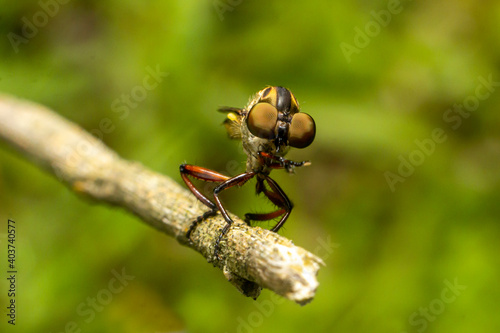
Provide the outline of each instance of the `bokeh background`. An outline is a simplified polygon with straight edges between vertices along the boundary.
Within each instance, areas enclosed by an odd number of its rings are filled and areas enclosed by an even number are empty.
[[[96,204],[75,195],[55,178],[33,166],[5,143],[0,141],[1,331],[36,332],[341,332],[497,332],[500,328],[499,306],[500,172],[500,3],[496,1],[325,1],[190,0],[174,1],[0,1],[0,91],[42,103],[96,135],[125,158],[137,161],[180,182],[177,165],[186,162],[233,174],[243,171],[245,157],[238,142],[229,140],[221,123],[225,115],[215,112],[218,106],[244,106],[250,96],[267,85],[287,86],[317,123],[317,140],[307,149],[290,151],[288,157],[295,160],[311,159],[312,165],[291,176],[280,170],[272,174],[297,206],[280,233],[323,258],[327,265],[318,274],[320,285],[315,300],[303,308],[264,289],[257,302],[242,296],[203,257],[151,228],[120,209]],[[6,324],[6,223],[9,218],[17,221],[18,307],[16,328]],[[230,210],[239,214],[269,209],[264,199],[255,198],[253,184],[228,192],[223,198]],[[103,120],[113,125],[111,130],[101,125]],[[119,284],[115,277],[126,274]]]

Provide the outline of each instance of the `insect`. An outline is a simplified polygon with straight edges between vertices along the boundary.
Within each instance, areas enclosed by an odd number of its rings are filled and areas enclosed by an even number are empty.
[[[246,171],[233,177],[227,176],[209,169],[193,165],[185,164],[180,165],[181,177],[194,195],[205,205],[211,209],[194,221],[186,235],[188,239],[197,224],[208,217],[214,215],[220,211],[226,223],[215,244],[214,256],[218,257],[219,245],[221,240],[227,233],[233,222],[219,198],[219,193],[234,186],[241,186],[256,176],[256,194],[263,193],[273,204],[277,206],[277,210],[267,213],[250,213],[245,215],[245,220],[248,224],[252,221],[263,221],[275,219],[281,217],[271,231],[276,232],[281,228],[289,216],[293,207],[292,203],[281,188],[269,175],[273,169],[283,169],[292,174],[295,167],[311,165],[309,161],[296,162],[284,158],[291,147],[298,148],[306,148],[312,143],[315,137],[316,129],[315,123],[312,117],[305,113],[300,112],[298,102],[290,90],[279,86],[270,86],[258,92],[244,108],[223,107],[218,110],[228,114],[224,122],[230,138],[242,140],[243,149],[247,156]],[[213,191],[214,202],[208,198],[195,187],[189,177],[209,182],[215,182],[219,183]]]

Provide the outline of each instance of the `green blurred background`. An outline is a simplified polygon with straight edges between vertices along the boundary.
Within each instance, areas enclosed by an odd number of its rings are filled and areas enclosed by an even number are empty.
[[[186,162],[233,174],[243,171],[245,157],[238,142],[228,140],[217,106],[244,106],[250,96],[267,85],[282,85],[294,92],[303,110],[313,116],[317,125],[316,141],[306,150],[292,150],[287,157],[296,160],[310,159],[313,164],[291,176],[279,170],[272,174],[297,206],[280,233],[323,258],[327,265],[319,273],[320,286],[312,303],[302,307],[264,290],[257,302],[242,296],[203,257],[144,224],[124,211],[84,200],[1,142],[0,149],[1,331],[36,332],[320,332],[499,332],[499,318],[500,118],[500,3],[496,1],[309,1],[305,2],[228,0],[214,1],[19,1],[2,1],[0,17],[0,91],[42,103],[96,135],[125,158],[137,161],[180,182],[178,165]],[[18,307],[16,328],[6,324],[6,219],[17,221]],[[226,193],[224,200],[234,213],[269,209],[264,199],[255,198],[253,184]],[[124,272],[131,278],[117,287],[115,276]],[[113,130],[102,131],[103,118],[113,123]],[[150,78],[150,71],[160,71],[156,82]]]

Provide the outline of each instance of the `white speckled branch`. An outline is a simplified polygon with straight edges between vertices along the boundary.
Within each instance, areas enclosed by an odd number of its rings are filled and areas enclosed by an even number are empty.
[[[220,260],[212,258],[215,241],[225,223],[224,219],[218,214],[201,222],[191,235],[192,243],[186,237],[186,233],[193,220],[207,210],[191,193],[166,176],[151,171],[138,163],[124,160],[89,133],[43,106],[5,95],[0,95],[0,137],[23,153],[27,158],[48,170],[77,193],[84,194],[98,201],[120,206],[138,216],[146,223],[167,234],[176,238],[178,242],[194,249],[223,271],[226,278],[246,296],[257,298],[262,286],[300,304],[305,304],[312,300],[318,286],[316,275],[323,260],[294,244],[289,240],[275,233],[256,227],[250,227],[237,217],[233,216],[235,222],[220,247]]]

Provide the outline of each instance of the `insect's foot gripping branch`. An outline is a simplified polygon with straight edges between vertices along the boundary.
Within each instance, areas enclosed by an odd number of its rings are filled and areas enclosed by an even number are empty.
[[[208,211],[201,215],[196,218],[191,224],[187,232],[186,233],[186,238],[187,238],[190,243],[191,241],[191,235],[192,233],[198,225],[198,224],[204,220],[205,220],[210,217],[215,216],[218,210],[217,208],[213,208],[212,210]]]
[[[227,223],[222,230],[219,236],[218,237],[214,247],[214,259],[221,260],[221,259],[219,256],[220,245],[221,241],[227,234],[232,224],[233,223]]]

